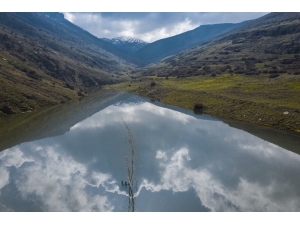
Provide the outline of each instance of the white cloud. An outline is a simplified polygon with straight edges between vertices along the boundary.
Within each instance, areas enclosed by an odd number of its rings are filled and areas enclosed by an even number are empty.
[[[120,104],[110,106],[103,110],[99,113],[97,113],[83,121],[77,124],[70,128],[70,130],[83,129],[99,129],[109,126],[107,125],[117,124],[122,122],[122,118],[126,123],[139,123],[144,120],[140,115],[157,116],[161,116],[168,115],[168,119],[177,121],[183,124],[186,124],[192,120],[196,120],[196,119],[186,114],[162,107],[158,107],[148,102],[141,102],[137,104],[139,105],[133,104],[129,104],[131,105],[126,104],[118,105]],[[148,125],[151,127],[151,124]]]
[[[2,188],[8,184],[9,184],[9,173],[5,167],[1,166],[0,167],[0,192]]]
[[[9,150],[11,151],[4,151],[1,155],[0,153],[0,158],[3,162],[3,165],[7,167],[14,166],[17,168],[19,168],[25,162],[30,162],[34,160],[30,157],[25,156],[21,150],[20,151],[19,147],[15,147],[11,149]]]
[[[300,202],[292,195],[286,195],[286,197],[278,198],[278,194],[281,195],[288,192],[288,185],[283,186],[275,180],[265,186],[257,182],[251,182],[245,177],[241,177],[236,187],[234,188],[226,186],[222,183],[210,172],[206,169],[199,168],[195,169],[189,168],[186,162],[190,160],[189,151],[187,148],[183,148],[176,151],[173,155],[169,155],[161,150],[157,151],[157,159],[160,160],[161,174],[161,181],[157,184],[150,182],[146,179],[143,180],[136,195],[138,196],[143,188],[153,192],[158,192],[162,190],[171,190],[174,192],[184,192],[191,188],[193,188],[196,192],[203,205],[213,211],[297,211],[300,206]]]
[[[162,159],[166,160],[167,159],[166,152],[165,152],[158,150],[156,154],[156,158],[158,159]]]
[[[164,190],[175,192],[185,192],[192,189],[197,195],[203,205],[213,211],[296,211],[300,208],[297,180],[297,168],[299,168],[299,157],[293,153],[248,134],[240,130],[232,128],[220,121],[211,121],[202,120],[205,116],[196,118],[189,115],[153,105],[139,100],[130,104],[120,102],[108,107],[76,125],[64,136],[46,139],[31,143],[26,143],[0,153],[1,167],[0,189],[9,183],[9,172],[8,167],[14,166],[18,168],[16,181],[17,187],[25,198],[33,194],[43,203],[45,211],[106,211],[119,210],[114,199],[128,195],[125,188],[120,187],[120,181],[123,177],[122,159],[118,163],[114,152],[102,154],[102,149],[111,149],[111,139],[114,144],[122,139],[122,129],[127,132],[122,123],[122,118],[131,126],[133,131],[141,131],[137,136],[137,144],[142,150],[137,158],[137,168],[156,168],[152,170],[145,170],[139,174],[140,183],[136,196],[139,197],[143,188],[152,192],[158,192]],[[94,139],[85,138],[91,134],[95,135],[96,140],[91,145],[84,143]],[[87,129],[87,135],[77,132],[81,129]],[[101,129],[99,133],[90,129]],[[94,150],[97,145],[97,152],[94,156]],[[101,145],[98,150],[97,140]],[[115,150],[120,146],[115,145]]]
[[[110,175],[98,172],[95,172],[90,176],[85,165],[78,163],[66,154],[60,153],[57,150],[63,147],[58,145],[48,146],[36,146],[29,143],[29,154],[36,154],[35,160],[26,160],[31,163],[19,169],[19,178],[14,181],[25,200],[29,194],[36,194],[43,204],[42,209],[46,211],[112,211],[114,208],[107,198],[105,191],[112,192],[118,192],[124,195],[126,194],[118,190],[118,186]],[[1,159],[4,166],[0,168],[1,174],[0,185],[0,189],[9,183],[9,173],[6,167],[10,166],[21,167],[27,158],[16,148],[4,151],[1,155]],[[85,189],[89,186],[98,188],[101,186],[105,189],[104,194],[94,194],[90,193]]]
[[[99,38],[112,38],[122,36],[129,36],[141,39],[148,42],[152,42],[164,38],[176,35],[190,30],[204,24],[229,23],[235,23],[257,18],[266,14],[261,12],[247,13],[189,13],[112,13],[69,13],[64,13],[66,19],[88,31]]]

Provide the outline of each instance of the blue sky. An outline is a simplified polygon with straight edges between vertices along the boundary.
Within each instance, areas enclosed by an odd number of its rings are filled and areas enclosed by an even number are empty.
[[[140,39],[149,42],[175,35],[192,29],[204,24],[231,23],[236,23],[260,17],[267,13],[261,12],[251,12],[253,13],[237,12],[218,12],[214,13],[208,12],[204,12],[200,13],[196,12],[168,12],[164,13],[158,12],[143,12],[145,13],[137,12],[132,13],[130,12],[118,12],[112,13],[108,12],[100,13],[72,13],[64,12],[65,18],[96,36],[100,38],[104,37],[107,38],[111,38],[123,36],[128,36]]]

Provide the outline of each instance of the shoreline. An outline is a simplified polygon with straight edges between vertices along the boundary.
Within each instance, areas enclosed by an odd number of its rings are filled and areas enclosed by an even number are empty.
[[[219,80],[224,79],[222,85],[226,85],[226,88],[220,87],[216,87],[216,78],[207,77],[183,78],[171,78],[167,79],[159,77],[144,77],[140,79],[135,79],[128,82],[112,85],[104,86],[105,89],[123,91],[149,98],[170,105],[193,110],[195,103],[201,103],[205,106],[203,113],[215,116],[221,119],[237,121],[273,128],[278,130],[289,131],[300,136],[300,105],[289,103],[287,96],[297,95],[297,92],[286,91],[286,95],[274,100],[272,95],[268,96],[263,93],[258,93],[254,91],[246,93],[250,96],[257,95],[255,98],[248,98],[239,89],[241,86],[239,82],[241,77],[240,75],[230,76],[219,76]],[[196,89],[193,82],[209,83],[206,87]],[[270,84],[260,80],[263,86],[261,90],[268,90]],[[248,85],[252,85],[258,80],[255,80]],[[234,85],[229,85],[230,81]],[[274,89],[274,94],[278,93]]]

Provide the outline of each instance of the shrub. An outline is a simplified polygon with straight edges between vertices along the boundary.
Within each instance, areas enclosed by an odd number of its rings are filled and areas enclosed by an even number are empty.
[[[278,71],[280,70],[274,69],[267,71],[270,73],[275,73],[275,74],[280,72]]]
[[[3,113],[8,114],[14,114],[13,110],[9,107],[10,106],[5,105],[0,109]]]
[[[41,78],[38,74],[37,75],[35,71],[31,70],[32,71],[28,71],[26,74],[27,76],[33,79],[37,80],[41,80]]]
[[[153,80],[150,85],[152,87],[154,87],[156,84]]]
[[[204,114],[203,113],[204,105],[201,103],[196,103],[194,106],[194,113],[198,115]]]
[[[80,91],[78,91],[77,94],[78,96],[83,97],[84,97],[84,94]]]
[[[66,82],[65,85],[66,87],[72,90],[76,89],[75,88],[75,87],[72,83]]]
[[[293,62],[293,59],[285,59],[281,61],[281,65],[282,64],[288,65],[293,64],[294,60]]]
[[[210,71],[212,69],[208,66],[204,66],[203,69],[205,71]]]
[[[194,105],[194,110],[203,110],[204,109],[204,105],[201,103],[197,103],[195,104]]]
[[[269,75],[269,78],[275,78],[279,76],[279,74],[273,74]]]

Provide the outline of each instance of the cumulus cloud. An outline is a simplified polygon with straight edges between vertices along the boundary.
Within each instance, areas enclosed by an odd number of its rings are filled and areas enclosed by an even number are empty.
[[[9,173],[5,167],[1,166],[0,167],[0,190],[9,183]]]
[[[63,148],[59,144],[38,146],[31,143],[23,145],[23,153],[19,148],[13,148],[0,154],[0,158],[3,164],[0,168],[1,173],[0,186],[0,190],[9,183],[10,172],[6,169],[11,166],[18,168],[22,167],[17,174],[17,179],[14,178],[14,182],[23,199],[27,199],[31,195],[36,195],[36,200],[41,201],[42,205],[38,206],[45,211],[112,211],[114,207],[107,198],[106,193],[108,192],[126,195],[124,191],[120,191],[116,182],[109,174],[98,172],[89,173],[86,165],[77,162],[68,155],[58,151]],[[88,191],[89,187],[98,189],[98,193]],[[34,155],[34,160],[24,154],[25,152],[30,155]],[[24,165],[25,162],[30,162]]]
[[[22,173],[23,175],[21,180],[17,184],[18,189],[20,190],[24,197],[34,192],[40,198],[44,205],[46,211],[112,211],[113,207],[110,203],[105,195],[98,194],[94,195],[86,191],[86,189],[89,184],[88,180],[94,180],[98,186],[103,183],[107,182],[112,178],[107,174],[99,173],[93,174],[91,178],[88,177],[87,169],[86,166],[75,161],[67,155],[63,155],[56,150],[62,148],[59,146],[43,146],[43,152],[46,152],[46,161],[44,157],[36,157],[35,163],[23,169]]]
[[[86,129],[98,129],[106,127],[112,124],[118,124],[123,120],[129,123],[136,123],[134,124],[142,123],[143,118],[138,115],[142,115],[153,118],[155,117],[168,115],[168,119],[173,120],[177,120],[175,121],[180,122],[184,125],[191,121],[196,119],[181,112],[173,111],[173,110],[161,107],[158,107],[148,102],[138,102],[133,104],[117,104],[109,107],[104,110],[100,113],[98,113],[80,123],[76,124],[70,128],[71,130]],[[123,115],[122,117],[119,115]]]
[[[38,206],[42,205],[44,211],[120,211],[124,200],[129,195],[125,188],[120,185],[121,180],[127,179],[126,169],[121,149],[130,150],[126,137],[126,129],[122,122],[122,118],[128,123],[136,141],[135,172],[138,183],[136,197],[142,199],[146,196],[160,195],[159,201],[170,200],[163,193],[175,193],[185,197],[191,194],[194,199],[195,194],[204,207],[212,211],[296,211],[300,209],[299,196],[299,170],[300,160],[297,154],[285,150],[247,133],[230,127],[221,121],[200,119],[210,117],[206,115],[198,116],[193,116],[155,105],[145,101],[141,98],[134,98],[118,102],[106,108],[72,127],[70,131],[62,136],[44,139],[30,143],[25,143],[0,153],[0,188],[2,196],[10,185],[19,191],[18,196],[27,199],[31,196],[37,196]],[[148,204],[141,199],[141,204]],[[0,209],[6,210],[3,204]]]
[[[233,188],[221,182],[215,177],[213,173],[205,168],[191,168],[187,162],[191,160],[189,148],[181,148],[171,154],[158,150],[156,159],[160,161],[161,175],[161,181],[158,183],[151,182],[146,179],[143,180],[136,195],[138,196],[143,188],[152,192],[158,192],[162,190],[171,190],[174,192],[185,192],[191,188],[195,190],[203,205],[213,211],[296,211],[299,209],[300,205],[299,201],[291,194],[287,194],[292,189],[289,189],[288,185],[281,185],[281,182],[277,180],[273,180],[267,186],[262,183],[250,181],[248,178],[242,175],[239,179],[237,185]],[[282,196],[286,197],[278,197],[278,195]]]
[[[14,166],[18,168],[25,162],[29,162],[34,160],[29,156],[30,157],[28,157],[24,155],[22,151],[21,151],[19,147],[15,147],[8,151],[4,151],[3,154],[0,155],[0,159],[3,161],[4,165],[8,167],[10,166]]]
[[[261,12],[247,13],[190,13],[186,12],[178,13],[158,13],[160,12],[134,13],[125,12],[119,13],[74,13],[66,12],[64,15],[66,19],[86,30],[100,38],[113,38],[121,36],[128,36],[141,39],[147,42],[153,42],[157,40],[179,34],[195,28],[204,24],[229,23],[235,23],[257,18],[266,14]]]

